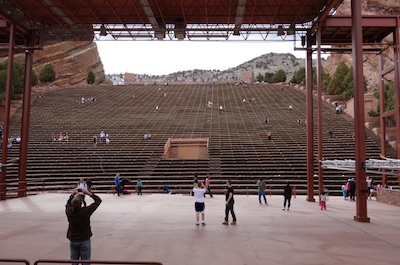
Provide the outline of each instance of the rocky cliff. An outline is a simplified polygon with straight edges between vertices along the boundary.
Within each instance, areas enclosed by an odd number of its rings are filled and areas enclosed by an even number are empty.
[[[105,80],[104,68],[98,52],[96,43],[89,41],[67,41],[44,46],[43,50],[34,51],[34,64],[33,69],[38,76],[45,65],[49,63],[52,65],[56,74],[56,80],[51,84],[52,86],[63,87],[80,84],[86,84],[87,75],[89,70],[92,70],[95,74],[97,83]],[[23,63],[24,57],[23,55],[19,55],[14,59],[17,61]],[[44,84],[39,83],[39,87]]]
[[[362,15],[386,15],[400,14],[400,0],[362,0],[362,8],[363,6]],[[380,78],[378,74],[378,56],[375,54],[364,54],[364,76],[367,77],[369,90],[371,92],[377,89]],[[324,65],[324,69],[331,75],[334,73],[338,64],[343,62],[350,66],[352,65],[352,57],[348,54],[336,54],[328,57]],[[344,0],[342,4],[338,9],[336,15],[351,15],[351,0]],[[393,49],[388,49],[383,53],[384,57],[384,68],[387,68],[393,65]],[[393,72],[384,77],[388,80],[393,80]],[[392,34],[383,41],[386,42],[392,42]]]

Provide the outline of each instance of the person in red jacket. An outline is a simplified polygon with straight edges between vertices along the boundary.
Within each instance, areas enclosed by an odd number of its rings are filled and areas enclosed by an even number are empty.
[[[70,260],[91,260],[91,243],[90,238],[92,237],[92,233],[90,223],[90,218],[94,211],[98,208],[102,201],[98,196],[89,191],[85,189],[81,191],[77,189],[74,189],[67,202],[65,211],[69,224],[67,232],[67,237],[70,241]],[[82,197],[77,193],[81,192],[91,197],[94,201],[92,204],[86,207],[82,207]],[[77,265],[79,263],[73,263],[73,265]]]

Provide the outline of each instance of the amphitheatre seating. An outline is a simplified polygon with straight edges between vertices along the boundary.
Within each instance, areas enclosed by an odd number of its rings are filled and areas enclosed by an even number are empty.
[[[32,191],[72,189],[80,177],[91,178],[97,191],[111,192],[114,175],[119,172],[122,178],[128,178],[133,181],[127,187],[133,190],[136,179],[141,178],[144,184],[144,192],[160,192],[160,187],[166,182],[174,191],[187,193],[191,189],[194,174],[203,180],[207,174],[211,176],[214,193],[223,192],[226,179],[233,179],[238,193],[256,193],[255,183],[262,175],[273,193],[280,193],[287,180],[294,184],[298,193],[304,194],[306,190],[306,127],[304,121],[306,116],[305,93],[292,89],[281,90],[278,86],[263,84],[249,85],[245,88],[229,84],[204,85],[139,85],[117,86],[105,85],[85,87],[77,87],[47,92],[43,99],[34,99],[31,110],[27,176],[28,186]],[[325,159],[354,159],[353,123],[341,115],[336,115],[333,106],[323,103],[323,150]],[[195,160],[163,160],[164,143],[171,137],[210,137],[209,159]],[[350,176],[342,177],[343,172],[324,170],[325,187],[329,189],[331,195],[339,192],[341,184]],[[366,141],[367,158],[379,158],[380,149],[374,138],[368,137]],[[7,185],[10,193],[17,188],[17,167],[8,167],[7,172]],[[12,119],[10,136],[20,135],[21,109]],[[68,132],[69,142],[52,142],[51,133]],[[110,145],[103,142],[93,143],[93,137],[102,131],[110,135]],[[9,159],[18,157],[19,150],[17,144],[8,152]],[[77,103],[81,97],[96,97],[96,102]],[[152,140],[143,140],[143,134],[152,134]],[[242,102],[244,98],[256,98],[254,102]],[[334,137],[330,139],[327,132],[332,128]],[[389,178],[390,185],[396,185],[396,179]],[[268,141],[267,132],[272,132],[272,139]],[[224,113],[218,112],[221,104],[224,108]],[[211,108],[207,107],[207,102],[213,102]],[[155,106],[159,106],[159,111],[155,112]],[[270,123],[265,124],[266,117]],[[317,150],[315,139],[315,155]],[[289,110],[289,104],[294,108]]]

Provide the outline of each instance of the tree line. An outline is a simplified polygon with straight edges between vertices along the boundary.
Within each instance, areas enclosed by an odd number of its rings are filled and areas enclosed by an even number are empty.
[[[12,80],[12,88],[11,93],[12,95],[23,94],[24,89],[24,85],[25,69],[23,64],[14,61],[13,67]],[[56,81],[56,75],[52,64],[46,64],[40,72],[39,78],[36,73],[33,69],[32,71],[31,86],[36,86],[40,80],[41,83],[50,83]],[[6,60],[2,63],[0,63],[0,101],[3,101],[5,97],[6,85],[7,75],[8,61]],[[86,80],[88,84],[93,84],[96,78],[94,73],[91,69],[88,72],[87,80]]]
[[[344,63],[340,63],[336,69],[332,76],[331,76],[322,69],[322,85],[324,90],[330,95],[341,95],[343,99],[348,100],[354,97],[353,68],[354,67],[349,67]],[[286,73],[282,70],[280,70],[275,73],[268,72],[264,74],[259,73],[256,79],[258,82],[277,83],[286,81]],[[391,110],[395,108],[394,86],[394,82],[389,82],[384,85],[385,111]],[[297,84],[305,84],[306,80],[306,74],[305,67],[301,67],[298,71],[295,72],[290,82]],[[378,105],[377,109],[369,111],[369,116],[378,117],[380,112],[380,106]],[[314,88],[317,83],[317,76],[316,67],[312,68],[313,86]],[[368,82],[364,76],[364,91],[367,91]],[[379,99],[380,95],[379,91],[375,91],[374,96]]]

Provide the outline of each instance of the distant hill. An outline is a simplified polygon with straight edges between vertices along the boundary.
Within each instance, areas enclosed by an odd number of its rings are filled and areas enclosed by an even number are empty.
[[[281,69],[285,71],[287,75],[287,81],[290,81],[296,71],[298,71],[300,67],[305,67],[305,59],[296,57],[289,53],[268,53],[252,59],[237,66],[223,71],[217,70],[204,70],[196,69],[192,70],[175,72],[167,75],[156,76],[154,75],[138,75],[136,79],[140,82],[180,82],[178,81],[187,82],[226,81],[240,81],[241,75],[242,72],[253,71],[255,77],[260,73],[264,75],[267,72],[274,73]]]

